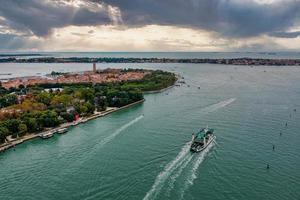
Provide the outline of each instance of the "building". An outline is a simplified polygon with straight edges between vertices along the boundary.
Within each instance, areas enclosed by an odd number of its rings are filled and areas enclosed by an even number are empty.
[[[95,74],[97,70],[96,67],[96,63],[93,63],[93,71]]]

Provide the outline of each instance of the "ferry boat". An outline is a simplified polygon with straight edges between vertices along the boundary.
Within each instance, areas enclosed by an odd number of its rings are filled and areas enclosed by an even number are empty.
[[[52,131],[48,131],[50,132],[42,133],[38,136],[42,138],[42,139],[46,139],[51,138],[54,134],[56,132]]]
[[[208,145],[214,141],[216,137],[214,134],[214,129],[204,128],[197,133],[196,134],[192,134],[192,141],[190,149],[191,152],[200,152],[205,149]]]
[[[59,129],[58,129],[57,133],[60,134],[66,133],[68,130],[67,128],[61,128]]]

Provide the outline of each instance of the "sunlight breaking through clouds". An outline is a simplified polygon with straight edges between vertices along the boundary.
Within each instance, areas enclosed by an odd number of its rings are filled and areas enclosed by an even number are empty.
[[[150,0],[38,0],[19,1],[15,0],[7,1],[1,0],[0,15],[0,42],[4,45],[0,46],[0,51],[15,50],[80,50],[103,51],[197,51],[271,50],[299,50],[300,0],[185,0],[166,0],[162,1]],[[22,41],[19,45],[16,41]]]

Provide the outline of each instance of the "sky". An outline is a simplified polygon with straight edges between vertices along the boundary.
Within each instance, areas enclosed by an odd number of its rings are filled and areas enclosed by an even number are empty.
[[[0,0],[0,52],[31,51],[156,51],[203,51],[207,52],[220,51],[300,51],[300,0]]]

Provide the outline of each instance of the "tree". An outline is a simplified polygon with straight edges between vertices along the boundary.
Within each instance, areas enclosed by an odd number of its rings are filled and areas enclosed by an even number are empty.
[[[27,127],[27,130],[30,132],[35,132],[39,130],[40,128],[40,127],[36,119],[31,117],[29,117],[25,119],[25,123]]]
[[[18,132],[19,136],[24,136],[27,132],[27,125],[23,123],[19,124],[18,130],[19,128],[19,134]]]
[[[82,99],[86,101],[94,102],[93,101],[95,96],[94,93],[95,91],[93,89],[87,88],[81,88],[75,92],[75,97]]]
[[[13,133],[18,133],[19,129],[19,126],[21,122],[19,119],[8,119],[10,120],[6,120],[5,125],[6,123],[6,126],[8,129],[10,133],[15,134]]]
[[[3,97],[0,97],[0,108],[1,108],[13,105],[18,103],[18,100],[17,95],[13,94],[6,94],[8,95],[4,95]]]
[[[46,105],[50,105],[50,103],[52,99],[51,94],[47,92],[42,92],[38,94],[36,98],[37,98],[37,101],[42,103]]]
[[[59,115],[68,122],[70,122],[74,121],[75,117],[75,115],[71,113],[65,112],[63,112]]]
[[[43,111],[41,115],[38,118],[38,123],[42,124],[42,127],[54,127],[58,125],[59,125],[59,121],[57,113],[55,111],[45,110],[47,111]]]
[[[9,134],[9,130],[5,127],[4,126],[0,126],[0,143],[4,143],[6,138]]]
[[[72,101],[72,99],[73,99],[71,95],[63,94],[62,95],[58,94],[54,96],[51,102],[52,105],[58,104],[62,104],[61,103],[65,106],[71,105]]]
[[[87,113],[93,114],[95,110],[95,106],[89,102],[87,102],[84,104],[87,108]]]
[[[79,109],[79,113],[82,114],[86,114],[88,111],[88,107],[85,105],[80,105]]]

